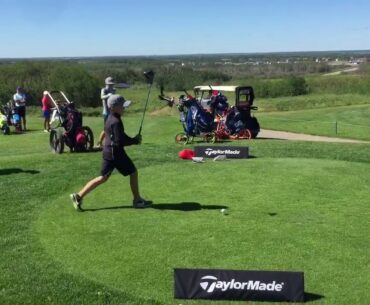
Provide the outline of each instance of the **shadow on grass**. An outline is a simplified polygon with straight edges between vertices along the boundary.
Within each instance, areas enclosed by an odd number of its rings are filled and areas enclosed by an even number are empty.
[[[152,209],[163,210],[171,210],[188,212],[188,211],[211,210],[218,210],[224,208],[228,208],[227,206],[223,205],[202,205],[198,203],[194,202],[181,202],[179,203],[157,203],[153,204]],[[110,207],[92,208],[83,209],[82,211],[85,212],[92,212],[108,210],[126,209],[130,209],[134,207],[131,205],[126,205],[124,206],[114,206]]]
[[[81,212],[94,212],[108,210],[112,210],[127,209],[131,209],[134,207],[131,205],[127,205],[125,206],[113,206],[109,207],[93,208],[82,208]]]
[[[102,148],[98,147],[93,147],[91,148],[86,150],[76,151],[70,151],[70,153],[77,154],[81,154],[92,153],[101,152],[102,150]]]
[[[304,295],[305,302],[304,300],[305,304],[306,303],[318,300],[324,298],[324,296],[317,294],[305,292]]]
[[[305,292],[304,295],[304,301],[299,303],[307,303],[319,300],[320,299],[324,298],[324,296],[317,294],[316,294]],[[247,299],[250,301],[260,301],[262,305],[263,302],[261,302],[261,298],[257,296],[252,296]],[[280,303],[283,301],[279,300],[276,300],[272,298],[271,299],[267,299],[263,301],[267,301],[271,303]],[[292,302],[295,304],[300,304],[297,302]],[[287,304],[289,303],[285,303],[283,304]]]
[[[258,137],[254,140],[286,140],[288,139],[280,138],[266,137]]]
[[[20,168],[6,168],[4,169],[0,169],[0,176],[3,175],[8,175],[22,173],[33,174],[31,175],[40,173],[40,171],[36,170],[24,170]]]
[[[223,205],[201,205],[200,203],[192,202],[181,202],[179,203],[163,203],[153,204],[153,209],[164,210],[174,210],[187,212],[187,211],[208,210],[218,210],[224,208],[228,208],[227,206]]]

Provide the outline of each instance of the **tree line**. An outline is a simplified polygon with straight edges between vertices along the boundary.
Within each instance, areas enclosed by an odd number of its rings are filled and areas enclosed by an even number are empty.
[[[27,98],[27,105],[40,105],[43,91],[60,90],[66,93],[69,99],[73,101],[78,101],[80,104],[88,106],[95,106],[100,98],[100,82],[86,71],[82,66],[71,63],[39,62],[34,62],[29,61],[25,62],[17,62],[13,64],[6,64],[0,65],[0,98],[1,104],[8,102],[12,97],[18,86],[24,88]]]
[[[174,65],[164,64],[159,59],[140,63],[138,60],[121,62],[109,62],[91,61],[87,62],[71,61],[52,61],[21,61],[13,63],[0,63],[0,104],[4,104],[11,99],[19,85],[26,90],[28,105],[40,105],[43,90],[60,90],[66,93],[69,99],[76,102],[81,106],[96,107],[101,105],[100,96],[100,90],[104,85],[104,79],[110,75],[118,81],[127,83],[132,86],[136,84],[145,82],[143,75],[144,70],[153,69],[156,74],[154,85],[158,88],[162,87],[169,91],[177,91],[188,90],[197,85],[220,84],[249,85],[253,86],[257,97],[265,98],[285,96],[294,96],[308,94],[313,92],[320,93],[349,93],[370,94],[370,77],[366,70],[362,69],[362,75],[347,75],[331,77],[324,77],[320,75],[306,75],[286,74],[273,78],[258,75],[250,75],[246,71],[243,77],[227,69],[219,70],[211,66],[193,67],[186,65]]]

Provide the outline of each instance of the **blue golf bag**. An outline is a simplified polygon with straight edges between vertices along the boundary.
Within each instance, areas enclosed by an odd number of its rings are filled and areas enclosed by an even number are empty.
[[[195,136],[199,135],[203,133],[211,133],[214,129],[214,122],[213,117],[211,113],[205,111],[199,104],[196,99],[190,96],[181,96],[179,100],[179,106],[178,106],[180,113],[180,117],[183,124],[184,130],[188,136]]]

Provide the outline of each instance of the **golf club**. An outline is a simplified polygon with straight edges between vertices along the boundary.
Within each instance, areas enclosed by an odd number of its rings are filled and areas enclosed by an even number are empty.
[[[141,132],[144,119],[148,103],[152,86],[154,78],[154,73],[151,69],[150,71],[146,71],[145,70],[144,75],[146,79],[148,84],[150,84],[146,101],[145,105],[141,122],[138,134],[141,135]]]

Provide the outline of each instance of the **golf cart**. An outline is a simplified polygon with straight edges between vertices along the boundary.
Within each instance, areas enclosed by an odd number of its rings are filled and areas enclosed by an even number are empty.
[[[51,128],[49,140],[50,146],[53,151],[60,154],[64,152],[64,143],[68,146],[71,152],[79,152],[93,150],[94,140],[92,130],[87,126],[83,126],[82,117],[82,113],[75,109],[75,104],[68,99],[62,91],[51,91],[46,93],[50,101],[53,105],[50,123]]]
[[[252,114],[251,110],[257,110],[257,107],[253,106],[254,100],[254,92],[252,86],[215,86],[208,85],[204,86],[198,86],[194,87],[194,91],[195,97],[203,108],[212,113],[217,124],[216,130],[215,130],[217,138],[246,139],[256,138],[260,130],[259,124],[257,120]],[[228,99],[223,93],[229,93],[229,95],[234,95],[234,106],[229,107]]]

